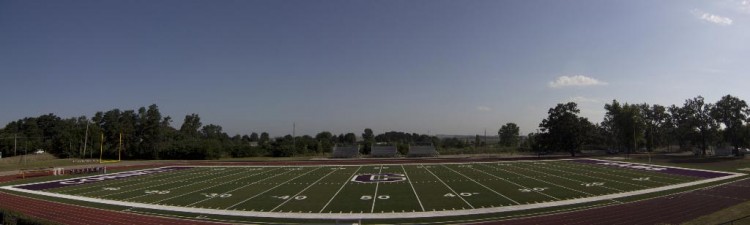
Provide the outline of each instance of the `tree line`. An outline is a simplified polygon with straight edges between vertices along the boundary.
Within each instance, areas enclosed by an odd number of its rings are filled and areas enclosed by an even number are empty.
[[[177,129],[171,125],[173,121],[171,117],[162,115],[157,105],[153,105],[135,110],[114,109],[104,112],[97,112],[90,118],[83,116],[64,119],[51,113],[35,117],[29,117],[8,123],[4,128],[0,129],[0,151],[4,157],[33,152],[39,149],[63,158],[100,158],[100,149],[104,149],[102,158],[109,159],[117,158],[120,150],[123,159],[216,159],[224,157],[250,157],[263,156],[282,157],[300,155],[317,155],[331,152],[336,144],[361,144],[363,154],[369,154],[370,146],[375,143],[384,142],[397,145],[402,153],[406,153],[406,149],[410,143],[440,141],[436,137],[392,131],[376,135],[368,127],[361,135],[360,141],[355,133],[337,134],[327,131],[317,133],[314,137],[309,135],[297,136],[287,135],[273,138],[266,132],[229,136],[219,124],[203,124],[198,114],[186,115],[181,126]]]
[[[422,134],[391,131],[376,135],[367,127],[359,137],[355,133],[337,134],[323,130],[315,135],[272,137],[266,132],[229,136],[218,124],[202,124],[199,114],[186,115],[179,129],[172,126],[172,118],[161,114],[157,104],[135,110],[114,109],[104,112],[97,112],[90,118],[83,116],[64,119],[52,114],[24,118],[10,123],[0,130],[0,152],[5,156],[17,155],[40,149],[64,158],[95,158],[99,156],[99,148],[103,149],[104,157],[108,159],[116,158],[120,149],[123,159],[215,159],[225,157],[235,157],[317,155],[328,153],[338,144],[360,144],[362,154],[369,154],[371,145],[379,143],[395,144],[402,154],[407,153],[409,144],[428,143],[439,149],[457,149],[487,146],[477,135],[473,143],[469,139],[443,138]],[[497,147],[514,147],[542,152],[568,152],[573,156],[583,148],[606,149],[630,152],[643,149],[650,151],[655,149],[676,146],[680,149],[698,148],[704,156],[709,146],[730,146],[734,149],[750,146],[750,111],[745,101],[727,94],[715,103],[706,103],[701,95],[687,100],[681,105],[635,104],[621,103],[616,100],[604,105],[606,113],[601,123],[595,124],[580,116],[577,104],[573,102],[559,104],[548,110],[548,117],[542,120],[537,131],[523,137],[519,135],[519,127],[513,123],[503,124],[498,131],[499,141]]]
[[[750,146],[750,111],[746,102],[734,96],[726,95],[714,103],[707,103],[701,95],[687,100],[680,106],[676,105],[664,106],[656,104],[635,104],[621,103],[616,100],[604,105],[606,113],[601,123],[593,124],[586,118],[579,116],[580,111],[575,102],[563,103],[549,109],[547,118],[539,124],[539,131],[530,133],[525,144],[535,150],[543,152],[560,151],[569,152],[573,156],[585,146],[628,152],[639,150],[651,151],[657,148],[669,148],[674,145],[681,150],[700,149],[699,154],[704,155],[710,147],[732,147],[734,154],[738,154],[737,148]]]

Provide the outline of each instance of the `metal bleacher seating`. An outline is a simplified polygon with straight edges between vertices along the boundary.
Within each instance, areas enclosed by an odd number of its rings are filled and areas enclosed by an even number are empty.
[[[332,157],[335,158],[355,158],[359,157],[359,147],[355,145],[353,146],[335,146],[332,153]]]
[[[396,157],[398,153],[397,147],[394,145],[372,145],[370,156],[373,157],[385,158],[386,157]]]
[[[437,157],[438,153],[433,145],[429,144],[431,145],[410,145],[408,154],[406,155],[409,157]]]

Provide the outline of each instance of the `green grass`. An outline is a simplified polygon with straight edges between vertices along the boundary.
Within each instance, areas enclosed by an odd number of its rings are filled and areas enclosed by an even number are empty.
[[[699,178],[563,161],[540,161],[536,162],[515,162],[405,165],[321,166],[299,167],[198,167],[166,173],[161,173],[46,190],[54,193],[142,203],[203,208],[269,212],[338,213],[371,213],[445,211],[531,204],[589,197],[651,188],[694,181]],[[612,203],[603,201],[515,212],[435,218],[387,220],[373,220],[391,223],[396,221],[413,222],[427,222],[476,219],[517,215]],[[405,181],[386,183],[359,183],[350,181],[354,174],[402,174],[408,177]],[[274,222],[321,222],[317,220],[255,218],[210,215],[214,218],[235,221]],[[193,216],[189,213],[169,212],[144,209],[128,209],[137,212]],[[636,181],[632,179],[649,176],[649,181]],[[601,184],[588,186],[582,184]]]

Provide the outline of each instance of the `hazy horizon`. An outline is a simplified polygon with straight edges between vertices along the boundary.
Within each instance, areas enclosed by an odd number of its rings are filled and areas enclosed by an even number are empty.
[[[321,131],[361,134],[364,128],[372,128],[376,134],[390,131],[453,135],[496,134],[502,123],[517,122],[523,135],[535,130],[550,108],[561,102],[576,101],[583,116],[600,123],[604,115],[604,104],[613,101],[670,105],[701,95],[710,103],[728,94],[750,101],[750,62],[750,0],[699,1],[283,1],[4,1],[0,2],[0,93],[3,97],[0,124],[50,113],[66,118],[115,109],[127,110],[157,104],[163,116],[171,116],[178,129],[186,114],[199,113],[203,124],[219,124],[228,135],[268,132],[273,136],[289,135],[295,122],[297,135],[313,135]]]

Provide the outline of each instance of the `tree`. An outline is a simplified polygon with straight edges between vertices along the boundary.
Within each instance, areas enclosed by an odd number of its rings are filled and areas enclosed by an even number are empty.
[[[721,98],[710,113],[713,119],[724,124],[725,128],[724,135],[724,141],[731,143],[734,148],[735,152],[739,147],[742,142],[742,136],[743,123],[747,118],[746,112],[749,107],[745,101],[730,95],[726,95]]]
[[[536,137],[538,142],[544,142],[544,146],[558,148],[563,151],[570,152],[571,156],[575,157],[576,152],[587,140],[594,127],[587,119],[577,115],[581,111],[577,108],[577,104],[573,102],[563,104],[559,104],[555,107],[548,110],[548,118],[544,119],[539,125],[542,135]]]
[[[198,133],[200,128],[202,127],[202,123],[200,122],[200,118],[198,114],[189,114],[191,115],[186,115],[183,123],[181,127],[180,128],[180,132],[186,136],[191,137],[197,137],[199,133]]]
[[[259,136],[256,132],[252,132],[250,136],[249,137],[249,141],[252,142],[258,142],[259,140]]]
[[[363,141],[363,145],[364,145],[361,151],[362,154],[370,154],[372,145],[374,144],[374,137],[375,137],[372,130],[370,128],[366,128],[365,130],[364,128],[364,133],[362,135]]]
[[[260,144],[266,144],[270,141],[270,137],[268,133],[266,132],[262,132],[259,139]]]
[[[324,131],[319,133],[315,135],[315,140],[319,143],[317,151],[319,153],[332,151],[333,146],[335,141],[332,133],[327,131]]]
[[[645,136],[648,150],[651,151],[656,146],[661,146],[664,142],[665,124],[669,121],[669,116],[665,107],[657,104],[650,106],[647,104],[640,105],[643,116],[643,120],[645,124]]]
[[[708,146],[714,141],[719,126],[715,119],[710,114],[714,107],[714,104],[705,104],[703,96],[699,96],[692,99],[688,99],[684,104],[683,109],[690,127],[697,129],[697,133],[693,137],[693,143],[699,144],[701,148],[701,155],[705,157]]]
[[[343,142],[346,143],[351,144],[355,144],[356,142],[356,135],[353,133],[348,133],[343,136]]]
[[[620,147],[624,147],[629,151],[634,150],[638,147],[637,143],[643,139],[644,129],[645,128],[643,116],[640,105],[632,105],[626,103],[622,105],[614,99],[612,104],[605,104],[606,113],[602,125],[605,130],[612,132],[610,135],[615,138],[614,139],[613,145]]]
[[[158,158],[161,148],[161,144],[163,140],[161,125],[162,119],[161,113],[159,111],[158,106],[152,103],[147,110],[143,121],[141,121],[142,127],[142,137],[143,141],[142,144],[144,152],[142,156],[152,158]]]
[[[517,145],[519,141],[519,134],[520,130],[518,126],[514,123],[508,123],[504,125],[503,125],[498,132],[498,133],[500,140],[500,145],[508,147],[514,146],[518,146]]]

